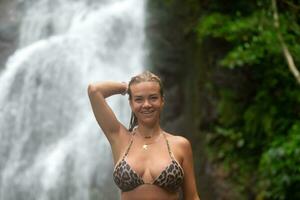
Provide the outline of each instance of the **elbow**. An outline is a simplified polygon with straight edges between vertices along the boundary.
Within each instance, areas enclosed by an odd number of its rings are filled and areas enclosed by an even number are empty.
[[[88,95],[90,96],[98,92],[97,91],[97,90],[95,85],[93,84],[89,84],[88,87],[87,92],[88,90]]]
[[[103,91],[103,87],[99,84],[95,84],[91,83],[88,85],[88,93],[89,97],[95,96],[95,95],[99,96],[99,95],[104,97]]]

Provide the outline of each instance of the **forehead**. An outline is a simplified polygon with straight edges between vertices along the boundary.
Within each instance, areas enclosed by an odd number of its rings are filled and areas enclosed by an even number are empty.
[[[133,96],[140,96],[154,94],[159,94],[160,92],[160,87],[159,83],[152,81],[149,81],[145,82],[135,83],[130,86],[131,92]]]

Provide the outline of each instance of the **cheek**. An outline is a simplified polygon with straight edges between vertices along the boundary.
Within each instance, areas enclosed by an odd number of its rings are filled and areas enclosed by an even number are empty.
[[[131,109],[133,112],[138,110],[140,106],[140,105],[135,103],[131,103],[131,105],[130,103]]]
[[[131,110],[133,110],[135,106],[134,102],[131,100],[129,100],[129,104],[131,108]]]

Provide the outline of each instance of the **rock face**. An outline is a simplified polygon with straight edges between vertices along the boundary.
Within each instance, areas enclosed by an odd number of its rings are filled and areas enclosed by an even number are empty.
[[[19,6],[22,4],[17,1],[18,0],[0,0],[0,72],[2,71],[5,66],[7,59],[15,50],[17,46],[18,32],[19,23],[21,14],[19,10]]]

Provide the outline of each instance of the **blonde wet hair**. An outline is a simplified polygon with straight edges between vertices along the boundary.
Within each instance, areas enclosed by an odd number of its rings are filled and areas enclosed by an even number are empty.
[[[132,98],[131,87],[131,85],[143,82],[156,82],[159,84],[160,88],[160,94],[162,98],[164,98],[164,94],[162,82],[160,78],[156,75],[153,73],[149,71],[146,71],[142,73],[131,78],[131,79],[128,84],[128,90],[129,100],[133,99]],[[138,123],[137,118],[133,112],[132,111],[129,127],[129,131],[132,131],[134,127],[138,125]]]

